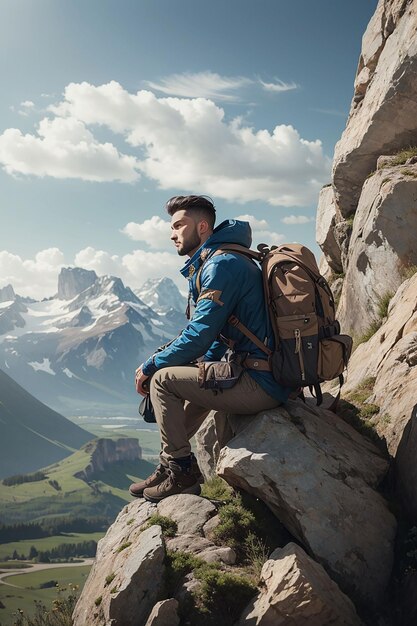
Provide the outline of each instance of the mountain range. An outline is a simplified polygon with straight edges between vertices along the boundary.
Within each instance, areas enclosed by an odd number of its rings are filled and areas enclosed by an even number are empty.
[[[17,295],[10,284],[0,290],[0,368],[37,398],[57,411],[70,415],[128,415],[136,412],[137,398],[133,383],[135,369],[158,347],[175,337],[184,325],[185,299],[171,280],[166,278],[146,282],[141,289],[134,291],[124,285],[120,278],[112,276],[97,276],[96,272],[79,268],[63,268],[58,279],[58,288],[55,296],[39,301]]]

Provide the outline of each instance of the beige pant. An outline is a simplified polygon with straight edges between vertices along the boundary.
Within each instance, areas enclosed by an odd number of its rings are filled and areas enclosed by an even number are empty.
[[[248,373],[244,372],[237,383],[233,388],[217,392],[200,388],[198,381],[198,370],[196,366],[189,365],[164,368],[156,372],[151,379],[150,390],[150,395],[161,437],[161,460],[165,463],[171,459],[188,456],[191,451],[190,440],[197,431],[211,410],[216,410],[224,413],[253,414],[265,409],[270,409],[279,405],[278,401],[267,394]]]

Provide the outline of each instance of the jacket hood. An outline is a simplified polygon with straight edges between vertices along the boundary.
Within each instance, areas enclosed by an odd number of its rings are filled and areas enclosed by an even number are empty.
[[[201,258],[203,250],[214,250],[219,248],[223,244],[228,243],[239,244],[249,248],[252,242],[252,234],[250,224],[245,221],[230,219],[224,221],[215,228],[213,233],[186,263],[181,270],[181,274],[187,278],[189,278],[193,275],[194,271],[190,270],[192,265],[196,271],[205,257]]]

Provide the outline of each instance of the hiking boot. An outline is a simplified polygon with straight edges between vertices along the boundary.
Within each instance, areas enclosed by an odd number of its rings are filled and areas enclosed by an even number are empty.
[[[137,497],[143,497],[144,489],[157,486],[167,478],[167,472],[168,468],[164,465],[160,463],[152,474],[148,478],[141,482],[130,485],[129,491],[132,496]]]
[[[165,474],[165,480],[152,487],[145,488],[143,492],[143,497],[148,501],[157,503],[163,499],[172,495],[183,494],[183,493],[199,495],[201,490],[199,482],[191,468],[187,470],[183,470],[179,464],[173,460],[169,462],[169,467]]]

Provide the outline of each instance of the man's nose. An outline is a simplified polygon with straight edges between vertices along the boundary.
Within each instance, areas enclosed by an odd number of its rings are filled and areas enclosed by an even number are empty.
[[[177,235],[174,231],[170,236],[170,239],[175,241],[177,239]]]

